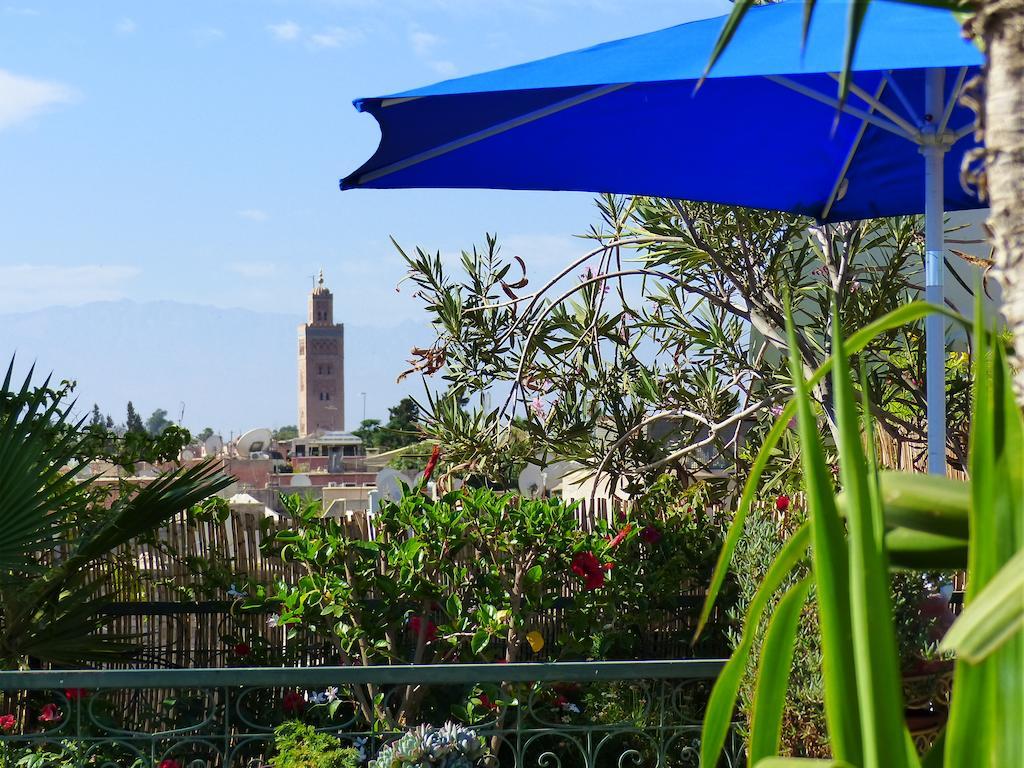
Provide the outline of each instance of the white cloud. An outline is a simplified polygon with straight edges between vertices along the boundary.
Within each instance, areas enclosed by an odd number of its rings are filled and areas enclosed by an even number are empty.
[[[252,221],[265,221],[269,218],[269,214],[265,211],[261,209],[242,209],[237,212],[239,217]]]
[[[106,301],[122,299],[128,296],[129,283],[139,275],[141,270],[135,267],[119,265],[89,265],[79,266],[17,264],[13,265],[0,265],[0,304],[6,312],[30,311],[56,305],[77,305],[98,301]]]
[[[8,15],[25,16],[37,16],[41,14],[36,8],[13,6],[8,5],[3,7],[3,12]]]
[[[77,98],[76,92],[67,86],[57,82],[42,80],[16,75],[0,68],[0,131],[13,125],[30,119],[54,105],[74,102]]]
[[[278,269],[276,264],[269,262],[234,262],[227,265],[228,270],[246,279],[262,279],[272,277],[278,273]]]
[[[192,33],[193,39],[199,44],[209,44],[217,41],[223,39],[224,33],[222,29],[207,26],[195,29]]]
[[[135,21],[126,17],[117,22],[114,28],[116,33],[123,35],[129,35],[134,33],[137,29],[137,25]]]
[[[410,33],[410,42],[414,51],[417,56],[426,56],[433,50],[440,41],[439,37],[432,33],[420,30],[417,30]]]
[[[358,41],[362,36],[361,32],[347,28],[334,26],[336,27],[330,27],[321,32],[310,35],[309,40],[310,44],[316,48],[335,48]]]
[[[443,76],[451,76],[457,73],[457,67],[452,61],[433,61],[429,64],[434,71]]]
[[[283,41],[293,41],[298,39],[301,33],[301,26],[292,21],[285,21],[281,23],[268,25],[267,28],[276,39]]]

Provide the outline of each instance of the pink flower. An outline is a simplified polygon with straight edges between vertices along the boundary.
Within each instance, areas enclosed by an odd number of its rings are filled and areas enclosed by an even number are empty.
[[[282,700],[282,708],[286,714],[295,715],[299,714],[304,710],[305,704],[305,699],[302,694],[292,691],[285,694]]]
[[[180,762],[174,759],[169,758],[162,760],[159,764],[159,768],[181,768]]]
[[[48,703],[42,707],[38,716],[38,721],[46,723],[55,722],[60,720],[62,716],[61,712],[57,705],[53,703]]]
[[[534,415],[539,420],[543,420],[546,416],[546,407],[544,402],[540,396],[535,396],[530,404],[530,409]]]
[[[425,638],[428,643],[435,640],[437,636],[437,626],[431,619],[427,618],[425,627]],[[420,616],[411,616],[408,621],[409,627],[413,634],[418,637],[419,636],[423,620]]]
[[[69,702],[73,702],[77,700],[84,699],[88,694],[87,690],[80,688],[65,689],[65,696]]]
[[[9,732],[16,726],[16,717],[12,714],[0,715],[0,731]]]
[[[790,504],[790,496],[783,494],[777,497],[776,502],[776,509],[781,512],[785,511],[789,508]]]
[[[661,540],[662,535],[659,529],[651,523],[642,529],[639,535],[642,541],[649,545],[657,544]]]

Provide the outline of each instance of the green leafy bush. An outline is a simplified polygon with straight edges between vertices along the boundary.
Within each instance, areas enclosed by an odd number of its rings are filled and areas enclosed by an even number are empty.
[[[270,768],[358,768],[361,763],[358,749],[343,746],[336,735],[317,731],[313,726],[296,721],[288,721],[277,727],[274,732],[275,755],[270,759]]]

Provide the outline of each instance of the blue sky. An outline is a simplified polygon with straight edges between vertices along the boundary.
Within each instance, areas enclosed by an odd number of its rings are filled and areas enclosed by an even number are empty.
[[[589,194],[420,191],[337,191],[337,180],[371,154],[378,138],[375,122],[350,107],[352,98],[400,90],[447,77],[501,66],[724,11],[725,0],[650,0],[629,3],[604,0],[232,0],[117,2],[0,1],[0,313],[115,298],[164,299],[294,313],[302,312],[311,275],[322,265],[338,297],[340,319],[386,325],[417,316],[416,304],[393,289],[403,269],[387,238],[449,252],[479,241],[490,230],[542,272],[579,251],[571,235],[584,230],[593,217]]]

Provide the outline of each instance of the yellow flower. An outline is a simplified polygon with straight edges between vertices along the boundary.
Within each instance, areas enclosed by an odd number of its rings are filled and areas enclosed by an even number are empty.
[[[545,642],[543,637],[540,632],[533,630],[526,635],[526,638],[533,652],[539,652],[544,646]]]

